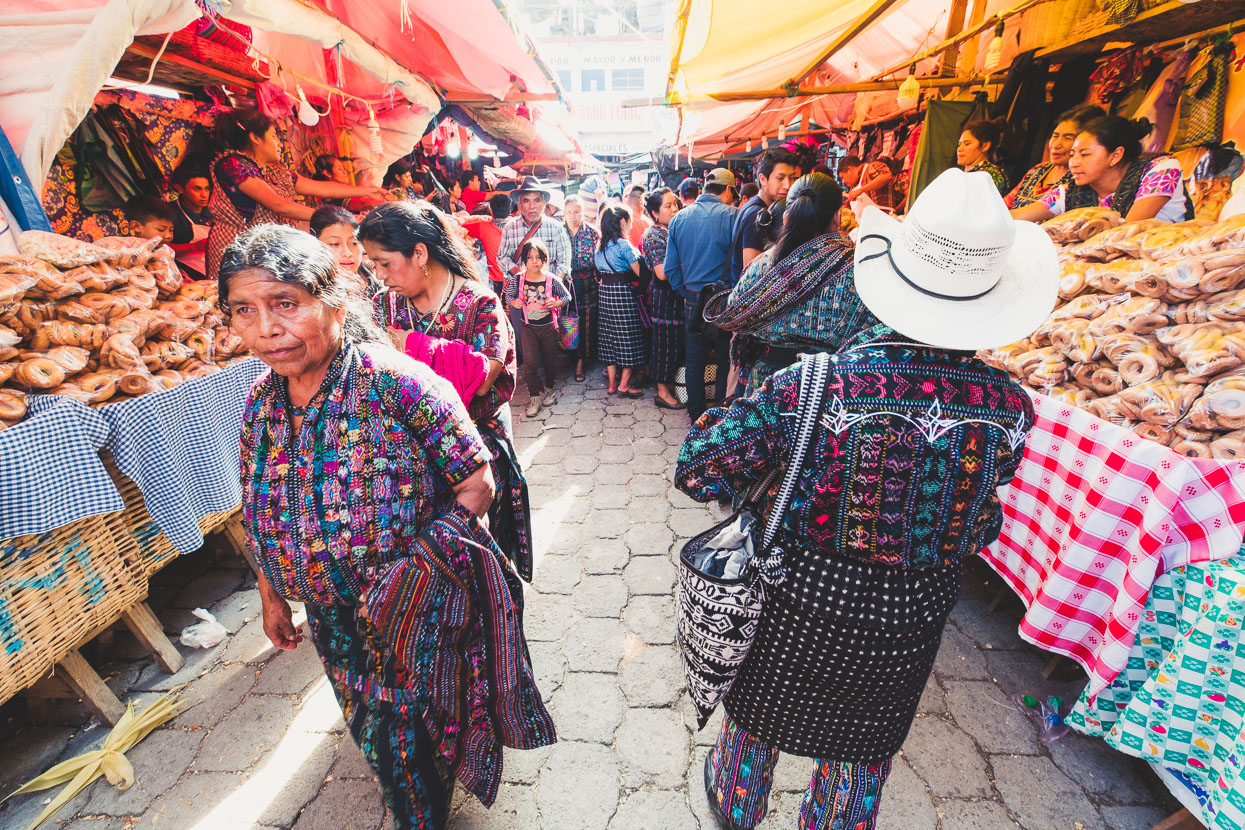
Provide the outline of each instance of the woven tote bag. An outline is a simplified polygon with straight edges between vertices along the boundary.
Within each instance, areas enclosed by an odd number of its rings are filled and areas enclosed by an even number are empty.
[[[704,573],[695,566],[696,557],[710,540],[746,512],[756,516],[756,500],[767,490],[774,477],[773,473],[750,492],[739,512],[688,541],[681,550],[678,571],[678,605],[677,638],[683,661],[689,694],[697,713],[698,725],[700,729],[729,690],[755,638],[764,600],[763,575],[780,572],[782,565],[771,546],[789,503],[824,400],[830,360],[826,353],[804,360],[801,370],[799,426],[783,479],[760,538],[753,538],[753,555],[738,578],[730,579]]]

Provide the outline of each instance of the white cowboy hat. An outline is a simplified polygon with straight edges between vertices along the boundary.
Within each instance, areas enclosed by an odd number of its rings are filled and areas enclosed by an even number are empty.
[[[1055,245],[1037,224],[1013,220],[988,172],[969,173],[953,168],[940,175],[922,192],[902,222],[871,206],[862,213],[855,259],[855,284],[859,297],[880,321],[915,341],[944,348],[971,351],[1002,346],[1029,336],[1050,314],[1057,302],[1059,269]]]

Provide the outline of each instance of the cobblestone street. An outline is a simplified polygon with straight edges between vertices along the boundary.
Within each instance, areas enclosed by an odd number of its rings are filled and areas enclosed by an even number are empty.
[[[642,401],[608,399],[599,371],[586,383],[560,382],[561,401],[533,419],[515,416],[517,443],[530,481],[538,559],[525,611],[526,630],[539,682],[559,728],[560,744],[542,751],[506,753],[505,783],[491,812],[459,792],[451,828],[535,828],[689,830],[712,827],[701,782],[704,757],[719,721],[695,733],[675,646],[673,549],[721,515],[687,499],[671,486],[673,466],[688,424],[685,413],[658,410],[649,395]],[[180,647],[188,662],[176,676],[166,676],[121,632],[101,672],[122,699],[143,704],[184,683],[182,699],[195,705],[129,753],[139,780],[130,790],[120,793],[101,779],[57,815],[63,830],[294,828],[298,830],[378,830],[388,826],[378,787],[348,734],[310,643],[288,653],[275,652],[262,633],[259,597],[243,562],[224,555],[214,565],[206,555],[176,563],[152,583],[151,603],[174,638],[197,605],[210,608],[232,634],[209,651]],[[1012,706],[1008,695],[1037,686],[1046,657],[1015,634],[1022,606],[1010,595],[997,611],[986,611],[1001,582],[976,559],[967,566],[963,597],[954,612],[917,719],[884,793],[880,829],[891,830],[1146,830],[1172,812],[1175,806],[1144,764],[1073,733],[1044,749],[1030,721]],[[1,748],[0,785],[6,793],[59,760],[99,746],[108,732],[76,705],[67,705],[60,724],[23,725]],[[811,764],[804,758],[782,758],[766,828],[793,828]],[[39,813],[50,792],[18,798],[0,808],[0,826],[21,830]],[[521,392],[514,411],[522,413],[527,397]]]

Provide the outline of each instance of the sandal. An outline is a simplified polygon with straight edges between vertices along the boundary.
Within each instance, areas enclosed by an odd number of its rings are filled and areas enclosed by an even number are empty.
[[[581,372],[576,372],[574,375],[574,379],[576,383],[581,383],[585,382],[586,378],[585,373]]]
[[[644,397],[644,392],[639,389],[632,389],[621,389],[617,390],[617,394],[621,397],[632,399],[639,399]]]

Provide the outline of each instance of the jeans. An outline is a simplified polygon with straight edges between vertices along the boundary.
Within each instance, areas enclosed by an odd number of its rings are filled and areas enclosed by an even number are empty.
[[[520,337],[526,357],[521,371],[531,397],[538,397],[545,388],[553,390],[556,373],[556,356],[559,344],[559,335],[556,327],[551,321],[542,325],[522,324]],[[543,388],[538,372],[542,365],[545,372],[545,379]]]
[[[687,407],[689,415],[693,421],[706,411],[704,374],[710,348],[714,349],[714,358],[717,368],[715,379],[715,398],[720,401],[725,395],[730,365],[729,343],[730,335],[713,327],[714,335],[692,332],[692,324],[697,312],[697,299],[694,293],[685,292],[686,352],[686,369]]]

